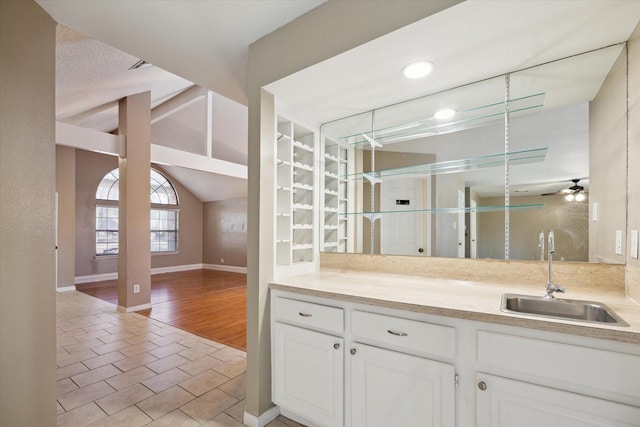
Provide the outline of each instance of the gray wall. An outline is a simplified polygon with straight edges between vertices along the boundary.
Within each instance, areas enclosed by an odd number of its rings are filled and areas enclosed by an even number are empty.
[[[56,23],[32,1],[15,1],[1,0],[0,5],[0,203],[0,272],[0,425],[8,427],[17,426],[56,426],[56,345],[54,232],[55,218],[55,33]]]
[[[76,268],[75,272],[76,276],[92,275],[117,272],[117,257],[95,257],[95,193],[99,183],[107,172],[118,167],[118,157],[80,150],[76,150],[76,253],[75,260]],[[203,229],[202,203],[182,185],[159,167],[152,165],[168,177],[174,185],[178,194],[180,206],[179,223],[179,254],[152,255],[151,268],[198,264],[202,263]]]
[[[626,55],[624,50],[605,80],[594,100],[590,103],[589,116],[589,140],[590,162],[589,166],[590,176],[589,201],[592,207],[594,202],[598,203],[598,220],[589,222],[590,245],[589,261],[600,262],[625,263],[625,254],[615,255],[615,230],[621,230],[625,239],[626,221],[626,211],[624,207],[627,201],[626,185],[627,171],[627,120]]]
[[[76,150],[68,147],[56,146],[56,191],[58,195],[58,225],[57,230],[58,240],[57,244],[58,248],[57,263],[57,284],[58,288],[74,286],[75,280],[75,255],[76,247],[75,240],[76,236],[75,229],[76,219],[75,196],[75,182],[76,165],[75,156]]]
[[[227,200],[203,203],[203,232],[204,236],[203,243],[203,264],[213,264],[246,267],[247,255],[247,197]]]
[[[640,23],[632,35],[628,43],[628,148],[628,156],[630,160],[627,179],[628,191],[628,237],[632,230],[640,230],[640,168],[639,164],[640,156],[640,80],[636,77],[640,75]],[[630,254],[630,249],[628,245],[625,252],[627,265],[626,270],[626,282],[627,294],[636,301],[640,302],[640,260],[632,258]]]
[[[538,238],[541,230],[545,231],[545,249],[548,230],[553,230],[555,235],[555,243],[556,251],[555,260],[576,261],[588,261],[589,238],[588,231],[588,202],[567,202],[562,195],[551,195],[549,196],[525,196],[510,199],[511,204],[532,204],[543,203],[545,207],[527,210],[510,210],[509,249],[510,259],[525,260],[539,260]],[[504,216],[503,212],[478,213],[478,224],[480,224],[478,232],[478,258],[504,258]],[[498,206],[504,204],[504,197],[480,199],[483,206]]]

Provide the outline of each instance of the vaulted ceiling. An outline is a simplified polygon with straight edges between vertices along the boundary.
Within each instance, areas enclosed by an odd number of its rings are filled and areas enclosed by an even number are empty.
[[[153,124],[155,143],[191,152],[203,152],[208,110],[214,147],[209,154],[227,161],[246,165],[246,87],[248,45],[324,2],[320,0],[152,1],[129,1],[35,0],[63,26],[59,31],[59,55],[57,109],[58,120],[102,131],[111,131],[118,125],[112,108],[117,98],[144,90],[151,90],[153,106],[159,108],[194,84],[215,92],[208,108],[204,98],[195,99]],[[552,2],[491,0],[464,2],[267,86],[281,101],[301,115],[315,118],[319,123],[460,85],[626,40],[640,18],[640,2],[633,0],[559,0]],[[184,167],[175,168],[171,172],[204,201],[246,195],[246,184]],[[429,59],[437,65],[433,75],[422,81],[407,81],[401,77],[399,70],[413,59]],[[127,70],[141,58],[154,66]],[[212,189],[225,187],[228,191],[216,194]],[[230,190],[242,186],[245,194]]]

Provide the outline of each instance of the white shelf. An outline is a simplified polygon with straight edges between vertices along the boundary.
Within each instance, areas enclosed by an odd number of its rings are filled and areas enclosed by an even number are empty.
[[[296,210],[313,210],[313,205],[303,204],[294,204],[293,207]]]
[[[313,186],[301,183],[294,183],[293,186],[293,188],[298,189],[313,191],[314,187]]]
[[[297,230],[311,230],[313,229],[313,225],[311,224],[294,224],[293,226],[292,224],[292,229]]]
[[[294,162],[293,164],[294,168],[296,168],[304,170],[309,172],[313,172],[313,167],[309,165],[297,162]]]
[[[287,268],[293,265],[313,261],[316,235],[314,231],[314,210],[316,202],[315,186],[318,184],[314,166],[318,160],[315,153],[316,137],[314,132],[278,115],[274,147],[275,151],[276,185],[277,204],[275,217],[275,234],[276,238],[275,255],[275,264],[279,267]]]
[[[293,146],[297,148],[299,148],[308,152],[312,153],[314,152],[313,147],[310,146],[295,140],[293,142]]]
[[[292,245],[292,250],[296,251],[313,249],[313,244],[309,243],[310,244],[296,244]]]

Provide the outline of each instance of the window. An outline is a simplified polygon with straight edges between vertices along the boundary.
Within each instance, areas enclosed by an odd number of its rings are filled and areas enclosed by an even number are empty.
[[[151,253],[178,251],[179,210],[177,194],[173,186],[167,178],[155,169],[151,169],[150,184],[150,200],[151,204],[150,219],[150,231]],[[118,207],[119,193],[119,170],[115,169],[106,174],[98,186],[96,193],[96,256],[118,254],[118,233],[119,211]]]

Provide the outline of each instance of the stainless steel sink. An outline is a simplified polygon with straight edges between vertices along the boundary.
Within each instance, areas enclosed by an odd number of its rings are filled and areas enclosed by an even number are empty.
[[[611,309],[604,304],[598,302],[567,299],[549,298],[533,296],[512,294],[503,294],[501,307],[501,311],[509,313],[521,314],[576,321],[604,324],[615,326],[630,326],[622,319]]]

